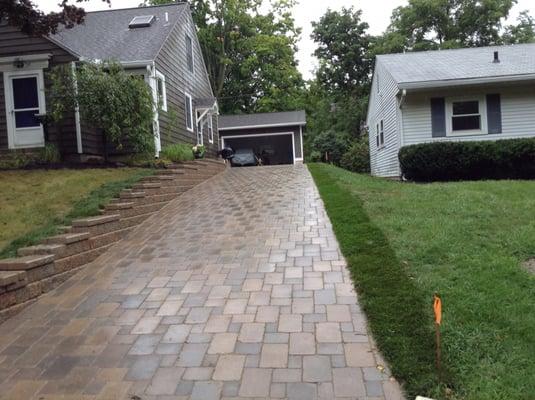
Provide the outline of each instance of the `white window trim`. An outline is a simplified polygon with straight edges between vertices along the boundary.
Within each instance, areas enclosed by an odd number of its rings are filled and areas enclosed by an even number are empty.
[[[162,94],[162,98],[161,109],[166,112],[167,112],[167,103],[166,88],[166,84],[165,75],[158,71],[156,71],[156,97],[158,102],[159,102],[158,89],[158,81],[159,79],[162,83],[162,89],[163,93]]]
[[[449,137],[467,136],[478,135],[484,135],[488,133],[487,119],[486,104],[486,100],[485,96],[468,96],[466,97],[456,97],[446,98],[446,135]],[[453,109],[453,103],[456,102],[461,102],[470,101],[478,101],[479,105],[479,110],[480,120],[481,124],[480,129],[475,130],[471,130],[453,131],[452,127]]]
[[[189,93],[185,93],[185,103],[186,129],[191,132],[195,132],[194,125],[195,124],[194,117],[193,106],[192,97]],[[188,120],[187,116],[188,110],[186,104],[189,103],[190,107],[189,113],[190,115],[190,120],[192,125],[190,128],[188,125]]]
[[[45,143],[44,134],[44,130],[42,124],[40,126],[42,140],[38,143],[29,145],[15,146],[15,120],[14,115],[11,111],[14,106],[14,102],[10,78],[16,76],[37,75],[38,96],[39,104],[39,114],[45,114],[46,110],[45,96],[44,87],[45,89],[44,80],[43,69],[35,69],[37,70],[4,71],[3,75],[4,81],[4,89],[8,143],[8,149],[31,148],[44,147]]]
[[[384,133],[384,120],[380,120],[376,125],[376,141],[377,149],[378,151],[383,149],[387,146],[385,146]]]
[[[199,118],[198,114],[197,116],[196,114],[197,136],[196,134],[197,145],[204,145],[204,126],[203,122],[204,114]]]
[[[187,46],[187,40],[189,39],[191,43],[191,53],[192,67],[190,71],[189,66],[188,64],[187,66],[187,52],[186,55],[186,69],[187,69],[189,73],[194,74],[195,70],[195,65],[194,48],[194,42],[192,36],[188,33],[185,34],[186,40],[186,52],[188,51]]]
[[[211,145],[214,141],[213,128],[213,116],[210,114],[207,115],[208,123],[208,140]]]

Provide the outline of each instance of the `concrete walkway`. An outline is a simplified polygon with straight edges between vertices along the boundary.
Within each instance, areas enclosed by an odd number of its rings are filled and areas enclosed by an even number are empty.
[[[7,399],[188,399],[207,400],[225,398],[350,399],[401,399],[399,386],[380,370],[384,363],[374,350],[343,259],[312,178],[305,166],[233,168],[191,190],[144,223],[136,231],[59,288],[42,297],[23,312],[0,326],[0,397]]]

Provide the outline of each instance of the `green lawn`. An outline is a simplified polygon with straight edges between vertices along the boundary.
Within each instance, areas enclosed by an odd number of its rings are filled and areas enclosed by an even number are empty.
[[[48,236],[56,233],[59,226],[69,223],[71,219],[98,214],[99,207],[117,194],[125,187],[130,185],[151,172],[151,170],[135,168],[114,168],[116,169],[47,170],[0,171],[0,248],[0,259],[15,255],[18,248],[36,243]]]
[[[521,269],[520,262],[535,256],[535,181],[498,181],[420,184],[394,182],[356,174],[327,165],[311,164],[309,168],[318,186],[343,252],[347,259],[363,306],[368,316],[374,336],[396,375],[410,395],[420,394],[442,399],[533,399],[535,395],[535,277]],[[434,291],[441,294],[443,301],[443,375],[439,381],[434,366],[434,337],[432,299]]]

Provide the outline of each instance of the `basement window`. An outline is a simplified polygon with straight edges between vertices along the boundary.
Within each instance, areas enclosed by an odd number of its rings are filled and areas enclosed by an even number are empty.
[[[132,19],[129,24],[129,28],[131,29],[147,27],[150,27],[154,19],[154,15],[146,15],[142,16],[137,16]]]

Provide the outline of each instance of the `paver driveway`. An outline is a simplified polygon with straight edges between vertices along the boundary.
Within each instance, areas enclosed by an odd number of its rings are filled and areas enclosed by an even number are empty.
[[[229,170],[190,191],[164,208],[131,235],[58,289],[44,296],[22,313],[0,326],[0,395],[7,399],[131,399],[170,399],[269,398],[309,399],[321,398],[396,399],[400,396],[398,386],[376,368],[382,362],[374,351],[343,260],[317,191],[305,166],[286,166]]]

